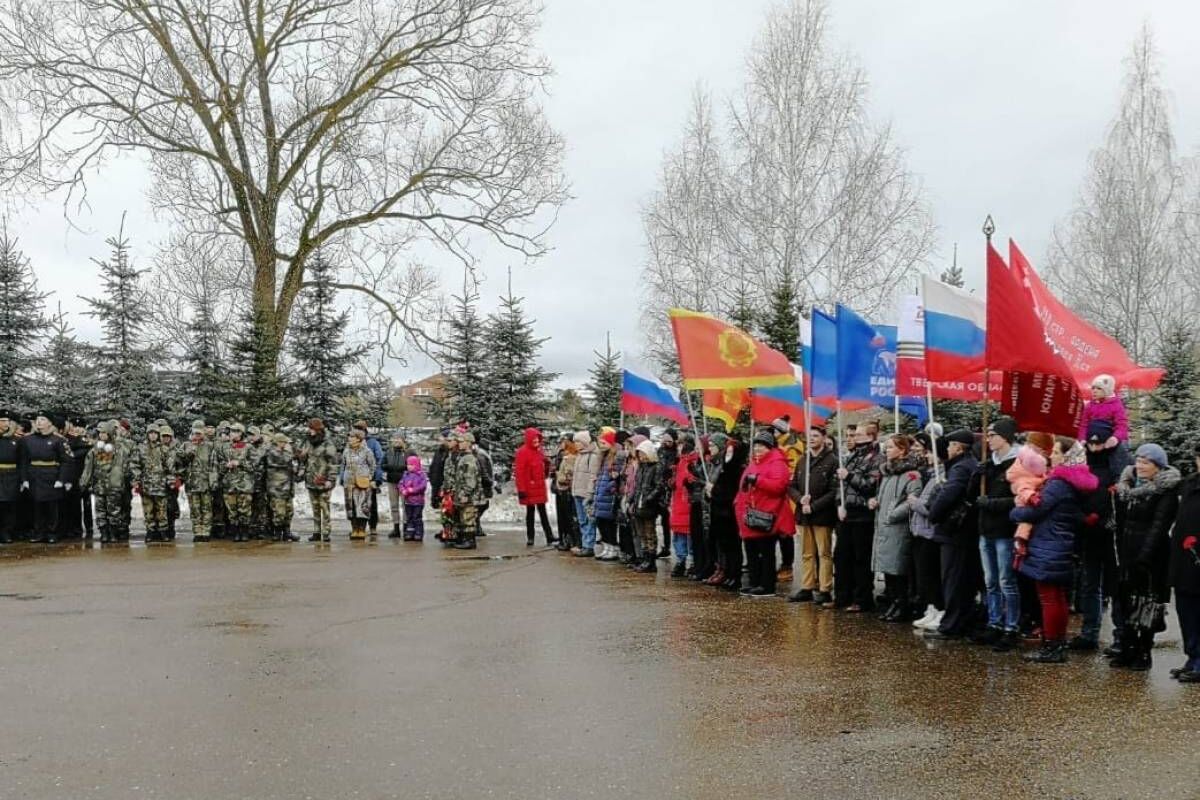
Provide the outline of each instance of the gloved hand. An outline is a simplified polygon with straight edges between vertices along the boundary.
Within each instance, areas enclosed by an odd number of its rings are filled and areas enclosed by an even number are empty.
[[[53,483],[53,488],[57,489],[61,489],[65,486],[64,485],[62,481],[55,481],[54,485]]]
[[[837,511],[838,519],[841,521],[845,521],[847,514],[847,510],[845,506],[839,506]]]
[[[1094,527],[1100,522],[1100,515],[1094,512],[1091,512],[1085,516],[1084,520],[1086,527]]]
[[[68,492],[70,492],[72,488],[73,484],[71,483],[65,483],[64,485],[64,489]]]
[[[29,482],[27,481],[23,481],[25,482],[22,482],[20,487],[21,491],[28,491],[29,489]]]

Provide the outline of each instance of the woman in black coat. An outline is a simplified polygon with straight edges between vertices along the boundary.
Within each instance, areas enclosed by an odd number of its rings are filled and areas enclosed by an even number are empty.
[[[1187,659],[1183,667],[1171,670],[1171,675],[1183,683],[1200,683],[1200,446],[1195,452],[1197,471],[1182,483],[1179,506],[1170,545],[1170,580],[1175,593],[1175,602],[1182,634],[1183,646]]]
[[[1111,665],[1142,671],[1150,668],[1154,633],[1164,628],[1158,621],[1151,622],[1134,611],[1154,603],[1165,604],[1170,596],[1168,573],[1171,528],[1175,521],[1179,504],[1178,489],[1181,479],[1179,471],[1168,464],[1165,452],[1157,444],[1144,444],[1137,449],[1135,466],[1126,468],[1116,485],[1117,511],[1117,544],[1120,579],[1121,605],[1126,617],[1121,633],[1121,649]]]
[[[708,583],[725,591],[738,592],[741,588],[741,578],[743,563],[743,545],[739,534],[734,504],[741,478],[746,466],[748,449],[742,442],[722,434],[715,434],[711,440],[718,450],[712,458],[717,470],[710,472],[710,534],[715,540],[720,551],[720,570]]]

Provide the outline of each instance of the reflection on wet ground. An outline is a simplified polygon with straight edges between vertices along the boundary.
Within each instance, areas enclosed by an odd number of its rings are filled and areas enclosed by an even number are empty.
[[[1077,657],[1067,666],[1038,666],[963,643],[924,643],[903,626],[771,600],[749,600],[523,545],[523,533],[505,531],[470,554],[444,552],[435,543],[190,545],[121,547],[23,545],[0,550],[0,602],[5,644],[0,676],[7,724],[0,729],[0,795],[16,797],[511,797],[515,798],[946,797],[1198,797],[1200,785],[1193,745],[1200,731],[1200,686],[1176,685],[1166,673],[1181,660],[1176,629],[1164,636],[1151,673],[1114,672],[1100,656]]]

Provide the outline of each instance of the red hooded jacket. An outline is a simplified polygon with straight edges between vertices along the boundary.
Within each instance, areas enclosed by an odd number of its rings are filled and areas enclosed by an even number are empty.
[[[520,505],[525,506],[546,504],[548,500],[546,459],[540,447],[533,442],[541,439],[541,433],[535,428],[527,428],[524,432],[524,445],[516,450],[514,460],[514,479]]]
[[[742,477],[734,505],[741,539],[764,538],[770,534],[748,528],[745,523],[745,513],[749,507],[775,515],[774,535],[795,536],[794,511],[787,495],[787,488],[791,477],[787,458],[779,448],[771,448],[760,460],[752,458]],[[751,476],[757,476],[754,485],[747,487],[747,479]]]
[[[689,486],[695,482],[695,477],[691,472],[691,467],[699,459],[699,454],[694,450],[680,456],[675,468],[675,473],[672,479],[673,489],[671,498],[670,521],[671,532],[686,535],[690,534],[691,514],[691,508]]]

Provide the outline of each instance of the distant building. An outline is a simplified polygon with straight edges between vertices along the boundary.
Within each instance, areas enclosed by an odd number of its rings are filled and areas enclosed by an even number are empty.
[[[445,383],[447,378],[444,373],[438,373],[402,387],[399,392],[402,397],[426,400],[433,403],[441,403],[446,397]]]
[[[393,415],[399,425],[412,428],[429,428],[438,427],[444,423],[441,416],[440,409],[446,397],[445,382],[446,376],[442,373],[438,373],[401,387],[398,396],[393,404]]]

